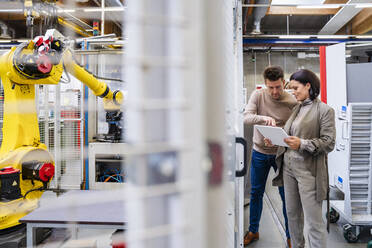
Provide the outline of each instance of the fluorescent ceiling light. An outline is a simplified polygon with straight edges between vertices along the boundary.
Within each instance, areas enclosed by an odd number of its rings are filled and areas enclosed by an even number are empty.
[[[85,12],[101,12],[102,10],[102,8],[87,8],[82,10]]]
[[[3,13],[12,12],[23,12],[23,9],[0,9],[0,12],[5,12]]]
[[[58,9],[58,11],[56,12],[61,13],[73,13],[77,10],[71,9]]]
[[[311,5],[309,4],[316,5],[321,4],[325,1],[323,0],[272,0],[271,3],[271,5],[301,5],[299,4]]]
[[[304,42],[305,41],[297,40],[294,40],[290,41],[290,43],[297,44],[303,44]],[[277,40],[279,41],[275,41],[275,43],[284,44],[288,44],[289,41],[281,40]]]
[[[0,39],[0,43],[12,43],[17,42],[21,43],[24,42],[28,42],[31,40],[25,39]]]
[[[298,8],[307,9],[321,9],[336,8],[340,8],[340,4],[323,4],[321,5],[299,5],[295,6]]]
[[[347,39],[351,36],[345,35],[317,35],[317,38],[320,39]]]
[[[122,7],[106,7],[104,8],[86,8],[82,10],[85,12],[101,12],[102,10],[106,12],[123,11],[126,9]]]
[[[355,36],[355,38],[360,39],[372,39],[372,35],[359,35]]]
[[[280,35],[279,38],[282,39],[308,39],[312,36],[308,35]]]
[[[361,4],[357,4],[356,3],[355,8],[372,8],[372,3],[359,3]]]

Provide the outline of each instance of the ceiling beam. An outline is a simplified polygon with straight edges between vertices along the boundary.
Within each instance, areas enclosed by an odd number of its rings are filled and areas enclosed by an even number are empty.
[[[75,24],[71,23],[60,17],[58,17],[58,23],[74,31],[84,37],[89,37],[93,35],[89,33],[80,27]]]
[[[248,13],[246,14],[251,15],[253,12],[254,7],[249,7],[248,9]],[[255,2],[255,0],[249,0],[249,4],[254,4]]]
[[[322,3],[325,4],[346,4],[348,0],[326,0]],[[340,29],[336,34],[340,35],[343,34],[347,34],[348,30],[348,29],[345,24],[345,26]]]
[[[266,15],[333,15],[337,13],[339,9],[316,9],[316,11],[313,10],[315,9],[299,8],[295,7],[277,6],[270,6],[269,10]]]
[[[325,4],[344,4],[349,0],[326,0],[322,3]]]
[[[23,13],[0,13],[0,20],[5,21],[24,20],[25,20],[25,17]]]
[[[248,9],[243,9],[244,16],[243,21],[243,34],[246,34],[247,33],[247,29],[249,20],[249,15],[252,15],[253,11],[253,7],[249,7]],[[244,0],[243,2],[244,4],[249,3],[251,4],[253,2],[254,4],[254,0]]]
[[[355,8],[354,4],[364,3],[368,3],[369,0],[349,0],[338,12],[338,13],[333,16],[319,32],[318,34],[322,34],[329,35],[335,34],[340,30],[344,31],[348,31],[348,28],[344,29],[341,29],[348,23],[355,17],[364,9],[360,8]]]
[[[352,34],[355,35],[363,34],[372,30],[372,9],[370,8],[364,8],[359,14],[355,16],[351,22],[351,24]]]
[[[269,0],[269,7],[267,9],[266,14],[267,16],[270,9],[272,2],[272,0]]]

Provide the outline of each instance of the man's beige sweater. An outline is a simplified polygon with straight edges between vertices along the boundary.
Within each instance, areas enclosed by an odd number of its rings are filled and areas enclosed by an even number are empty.
[[[293,107],[297,105],[297,101],[293,96],[288,93],[284,91],[281,97],[277,100],[273,99],[266,89],[260,89],[253,92],[245,109],[244,114],[244,123],[251,125],[264,125],[268,116],[276,120],[276,126],[283,127],[288,119],[292,112]],[[276,154],[277,150],[277,146],[272,147],[268,147],[264,145],[264,137],[254,128],[253,137],[253,149],[261,153],[271,155]]]

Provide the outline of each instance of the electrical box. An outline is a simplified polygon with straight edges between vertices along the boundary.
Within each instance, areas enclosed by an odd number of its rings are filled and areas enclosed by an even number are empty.
[[[125,152],[128,152],[128,145],[124,143],[100,143],[89,143],[89,189],[103,189],[107,190],[114,189],[122,187],[126,181],[127,175],[126,171],[126,167],[124,163],[125,157]]]

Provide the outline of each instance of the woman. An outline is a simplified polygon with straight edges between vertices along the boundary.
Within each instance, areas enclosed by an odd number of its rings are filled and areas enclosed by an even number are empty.
[[[287,212],[289,223],[289,229],[293,248],[303,248],[305,244],[303,233],[304,219],[309,228],[307,237],[310,248],[325,248],[327,243],[326,238],[327,233],[325,224],[322,217],[322,201],[327,198],[328,184],[327,154],[333,150],[335,143],[335,123],[334,110],[330,107],[322,102],[317,98],[320,91],[320,83],[318,78],[313,72],[304,69],[298,71],[291,75],[290,80],[290,85],[294,95],[299,103],[294,109],[292,114],[286,123],[284,129],[290,136],[284,140],[288,147],[280,147],[277,152],[276,161],[278,168],[276,177],[273,180],[273,185],[278,186],[284,186]]]

